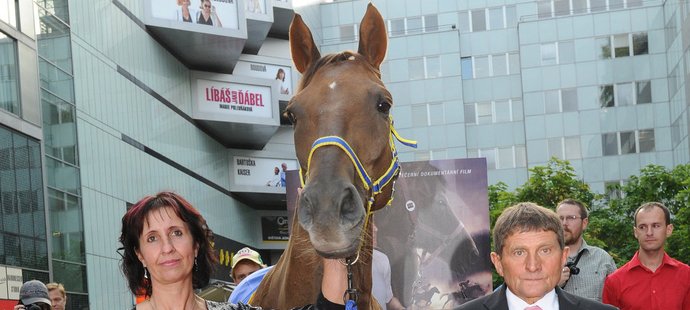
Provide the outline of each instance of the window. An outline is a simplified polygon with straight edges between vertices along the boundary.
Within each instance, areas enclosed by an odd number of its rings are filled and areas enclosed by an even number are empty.
[[[587,0],[572,0],[573,8],[573,14],[578,14],[587,13]]]
[[[648,129],[646,130],[639,130],[639,152],[654,152],[655,150],[655,146],[654,129]]]
[[[515,163],[516,167],[526,167],[526,150],[524,145],[522,146],[516,146],[515,149]]]
[[[423,127],[429,126],[428,111],[427,105],[425,104],[419,104],[415,105],[412,105],[411,110],[412,108],[412,112],[413,124],[414,126]]]
[[[636,33],[632,35],[633,49],[633,55],[643,55],[648,54],[648,41],[647,34],[646,32],[644,33]]]
[[[615,57],[625,57],[630,55],[630,51],[628,34],[620,34],[618,35],[614,35],[613,39],[614,45]]]
[[[514,167],[513,156],[513,148],[511,147],[508,147],[504,148],[498,148],[497,164],[497,168],[500,169],[512,168]]]
[[[488,56],[475,56],[474,61],[474,68],[475,78],[481,78],[488,77],[490,76]]]
[[[0,108],[16,115],[20,115],[19,78],[18,71],[17,48],[17,44],[15,40],[0,32]]]
[[[473,77],[473,72],[472,57],[462,57],[461,60],[461,71],[462,79],[472,79]]]
[[[581,159],[581,152],[580,141],[579,137],[567,137],[564,139],[565,145],[565,159],[569,160],[576,159]]]
[[[491,149],[480,149],[480,157],[485,157],[487,161],[487,165],[489,170],[497,169],[496,168],[496,153],[495,151],[492,147]]]
[[[509,74],[518,74],[520,70],[520,66],[519,55],[518,53],[510,53],[508,57],[509,57],[509,67],[510,71]]]
[[[511,112],[512,114],[510,103],[508,100],[498,100],[494,102],[495,120],[496,123],[505,122],[510,122],[511,120]]]
[[[559,90],[549,90],[544,93],[545,112],[548,114],[556,113],[560,113],[560,109]]]
[[[590,6],[591,12],[597,12],[604,11],[607,9],[606,5],[606,1],[608,0],[590,0]]]
[[[547,146],[548,158],[557,157],[555,158],[563,159],[562,144],[562,138],[558,137],[559,138],[551,138],[547,140]]]
[[[643,1],[645,0],[627,0],[627,7],[630,8],[635,7],[639,7],[643,5]],[[686,3],[686,8],[688,7]]]
[[[620,83],[616,85],[616,106],[622,106],[633,105],[633,83]]]
[[[597,50],[598,54],[598,58],[603,59],[611,58],[611,48],[610,37],[598,37],[600,38],[596,38]]]
[[[624,8],[624,0],[609,0],[609,10],[622,9]]]
[[[340,31],[340,40],[343,41],[348,41],[357,40],[355,29],[355,25],[353,24],[351,25],[341,25],[339,29]]]
[[[517,26],[517,16],[516,9],[515,5],[510,5],[505,7],[506,22],[506,26],[511,28]]]
[[[477,103],[476,112],[477,110],[477,124],[488,124],[493,122],[492,113],[492,107],[491,102],[479,102],[481,103]]]
[[[425,77],[424,74],[424,59],[422,58],[412,58],[408,60],[408,69],[409,77],[411,80],[422,79]]]
[[[566,64],[573,63],[574,61],[574,42],[572,41],[561,41],[563,42],[558,42],[558,63],[561,64]]]
[[[618,155],[618,134],[616,133],[604,133],[606,134],[602,134],[602,147],[603,155],[606,156],[614,155]]]
[[[512,120],[514,121],[518,121],[523,120],[523,107],[522,100],[520,99],[513,99],[511,100],[512,106]]]
[[[469,32],[471,31],[470,24],[470,20],[468,11],[460,11],[458,14],[459,23],[458,27],[459,27],[460,32]]]
[[[569,0],[554,0],[554,11],[556,16],[561,16],[570,15]]]
[[[421,16],[416,16],[418,17],[409,17],[407,20],[407,34],[412,34],[421,33],[423,29]]]
[[[432,78],[441,76],[441,69],[440,60],[439,56],[428,56],[425,58],[426,62],[426,70],[425,70],[427,79],[428,78]]]
[[[404,19],[400,18],[401,19],[396,19],[390,20],[390,36],[400,36],[405,34],[405,23]]]
[[[613,107],[615,104],[613,88],[613,85],[603,85],[605,86],[600,86],[600,93],[599,98],[601,107],[604,108],[609,107]]]
[[[505,28],[504,21],[503,13],[503,9],[502,7],[498,7],[496,8],[490,8],[489,11],[489,19],[490,29],[492,30]]]
[[[541,0],[537,2],[538,14],[538,18],[548,18],[552,17],[551,4],[551,0]]]
[[[472,18],[472,30],[473,32],[484,31],[486,30],[486,20],[485,11],[486,10],[482,9],[471,10]]]
[[[561,90],[562,101],[562,112],[573,112],[578,110],[578,102],[577,89],[573,88],[571,89],[565,89]]]
[[[466,124],[476,124],[475,104],[473,103],[469,103],[471,104],[464,104],[464,119]]]
[[[652,102],[651,85],[651,81],[638,81],[640,82],[636,82],[636,86],[637,94],[636,98],[637,100],[637,104],[641,104],[650,103]]]
[[[544,65],[549,65],[556,64],[557,60],[556,43],[554,42],[555,43],[542,44],[541,47],[541,64]]]
[[[424,18],[424,31],[427,32],[431,32],[438,31],[438,15],[425,15]]]
[[[16,0],[0,0],[0,21],[3,21],[15,28],[17,27]]]
[[[629,154],[637,152],[636,151],[635,131],[631,131],[629,132],[620,132],[621,152],[621,154]]]
[[[507,70],[506,55],[504,54],[499,54],[495,55],[492,55],[493,76],[506,75],[507,75]]]

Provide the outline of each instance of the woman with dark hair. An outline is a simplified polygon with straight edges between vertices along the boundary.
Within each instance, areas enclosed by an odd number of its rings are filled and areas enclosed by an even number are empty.
[[[180,195],[170,192],[162,192],[152,196],[145,197],[135,204],[122,218],[122,230],[120,238],[122,257],[122,269],[132,293],[136,295],[142,292],[147,296],[147,300],[137,305],[135,309],[140,310],[186,309],[231,310],[243,310],[260,309],[241,304],[219,303],[205,300],[195,294],[193,290],[205,287],[208,283],[216,259],[211,244],[213,235],[205,220],[197,210]],[[336,297],[346,286],[346,272],[338,263],[324,262],[331,271],[330,276],[324,278],[322,289],[324,293],[319,298],[315,306],[308,306],[302,309],[344,309],[343,305],[332,303],[324,297],[339,302]]]

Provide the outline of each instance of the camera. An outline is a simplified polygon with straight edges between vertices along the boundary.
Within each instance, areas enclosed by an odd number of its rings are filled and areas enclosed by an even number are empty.
[[[39,304],[30,304],[28,305],[24,305],[24,309],[27,310],[40,310],[45,309]]]
[[[575,264],[575,262],[568,262],[566,265],[567,268],[569,268],[571,276],[572,275],[576,275],[580,273],[580,268],[578,268]]]

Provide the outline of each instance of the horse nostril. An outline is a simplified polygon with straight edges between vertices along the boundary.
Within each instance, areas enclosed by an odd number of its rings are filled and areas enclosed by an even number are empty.
[[[343,220],[344,224],[348,223],[353,224],[357,223],[358,218],[361,216],[361,212],[359,212],[362,208],[360,203],[359,194],[354,186],[350,185],[344,188],[340,201],[340,207],[341,219]]]
[[[299,201],[298,214],[300,222],[305,229],[312,225],[313,221],[313,209],[311,200],[309,197],[308,193],[303,193],[300,198]]]

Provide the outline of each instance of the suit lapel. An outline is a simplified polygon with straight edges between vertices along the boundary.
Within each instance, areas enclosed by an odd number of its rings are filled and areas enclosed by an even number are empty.
[[[508,307],[506,295],[506,286],[504,283],[499,290],[493,293],[488,297],[484,303],[484,305],[487,309],[494,310],[508,310]]]
[[[563,291],[560,287],[556,287],[556,293],[558,297],[559,305],[560,310],[571,310],[578,309],[579,301]]]

